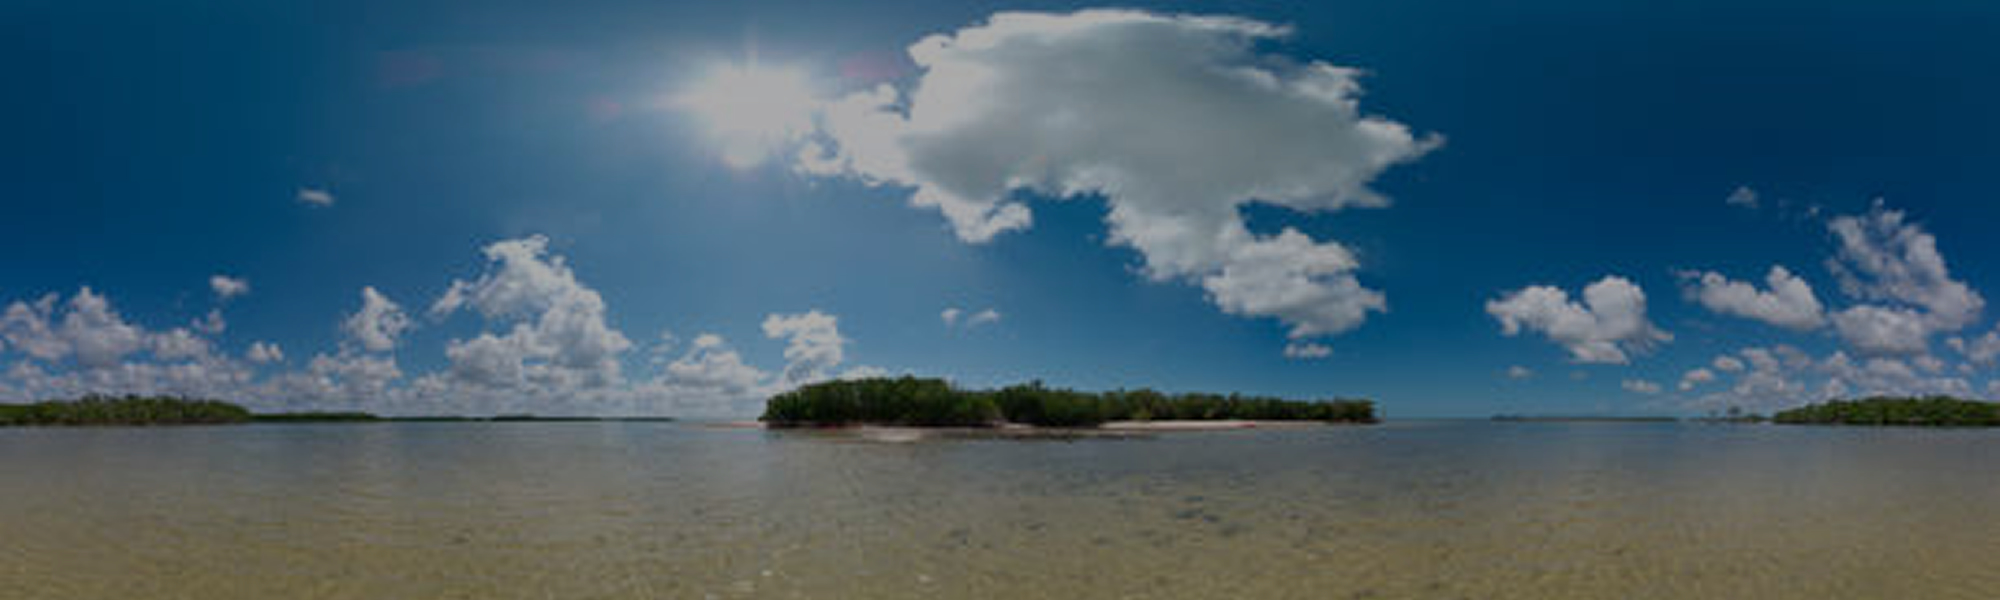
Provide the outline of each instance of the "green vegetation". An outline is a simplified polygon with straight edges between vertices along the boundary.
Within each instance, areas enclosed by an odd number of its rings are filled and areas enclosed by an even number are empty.
[[[956,389],[941,379],[906,377],[833,381],[809,385],[771,397],[760,420],[774,426],[868,424],[985,427],[1008,423],[1055,427],[1088,427],[1119,420],[1274,420],[1376,423],[1373,403],[1365,400],[1301,401],[1233,394],[1167,394],[1147,389],[1110,391],[1095,393],[1045,387],[1039,382],[1012,386],[993,391]]]
[[[61,425],[65,426],[92,425],[220,424],[246,422],[253,417],[247,409],[226,402],[165,397],[150,397],[129,395],[124,397],[90,396],[74,401],[49,401],[23,405],[0,405],[0,426]]]
[[[521,414],[489,417],[437,416],[386,417],[358,411],[326,411],[253,414],[241,406],[221,401],[128,395],[123,397],[89,396],[73,401],[47,401],[22,405],[0,404],[0,426],[171,425],[194,424],[279,423],[472,422],[588,422],[592,421],[661,422],[674,420],[666,417],[585,417],[567,416],[545,417]]]
[[[1980,427],[2000,426],[2000,404],[1965,400],[1942,396],[1919,398],[1876,397],[1849,401],[1834,401],[1777,412],[1771,419],[1781,424],[1821,424]]]
[[[1003,416],[992,393],[960,392],[941,379],[920,379],[906,376],[898,379],[874,378],[813,384],[779,394],[768,400],[765,412],[759,420],[778,426],[794,425],[867,423],[888,423],[917,426],[988,426]]]

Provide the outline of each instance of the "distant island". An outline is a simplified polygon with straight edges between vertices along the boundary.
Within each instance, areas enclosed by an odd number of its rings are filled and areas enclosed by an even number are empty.
[[[543,416],[516,414],[482,417],[449,415],[439,416],[382,416],[362,411],[254,413],[242,406],[222,401],[160,396],[119,396],[88,396],[75,400],[56,400],[25,404],[0,404],[0,426],[116,426],[205,425],[256,423],[368,423],[391,422],[522,422],[673,421],[667,417]]]
[[[1570,423],[1632,423],[1679,422],[1679,418],[1668,416],[1630,416],[1608,415],[1537,415],[1503,414],[1493,416],[1490,420],[1498,422]]]
[[[1772,418],[1772,422],[1784,424],[1969,427],[2000,427],[2000,404],[1960,399],[1946,396],[1925,397],[1874,397],[1856,400],[1826,402],[1777,412]]]
[[[1361,400],[1294,401],[1271,397],[1193,393],[1169,394],[1147,389],[1089,392],[1047,387],[1038,382],[991,390],[957,389],[942,379],[906,377],[830,381],[808,385],[771,397],[759,421],[770,427],[793,427],[867,425],[992,428],[1012,425],[1063,428],[1093,428],[1116,422],[1216,421],[1284,421],[1350,423],[1377,423],[1373,401]]]
[[[1879,396],[1852,400],[1834,400],[1780,411],[1768,417],[1732,407],[1727,412],[1686,419],[1690,422],[1724,424],[1750,424],[1771,423],[1793,425],[1910,426],[1948,427],[2000,427],[2000,403],[1976,401],[1945,396],[1913,397]],[[1541,416],[1504,414],[1491,417],[1496,422],[1672,422],[1682,420],[1672,417],[1626,416]]]

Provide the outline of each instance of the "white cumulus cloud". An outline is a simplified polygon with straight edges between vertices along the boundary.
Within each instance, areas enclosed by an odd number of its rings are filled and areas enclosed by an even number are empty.
[[[106,298],[86,286],[81,288],[63,307],[61,318],[57,318],[59,297],[51,293],[32,303],[20,301],[12,302],[0,318],[0,335],[16,350],[43,361],[55,361],[70,357],[83,369],[102,369],[115,367],[128,355],[146,348],[150,337],[143,329],[127,323]]]
[[[216,308],[208,311],[203,317],[191,321],[191,327],[204,333],[212,335],[219,334],[226,330],[227,323],[220,309]]]
[[[787,365],[782,375],[783,382],[789,386],[825,379],[829,370],[843,362],[846,339],[839,333],[836,317],[814,310],[803,313],[787,315],[777,314],[768,315],[761,327],[766,336],[773,339],[783,339],[788,342],[784,352]]]
[[[664,414],[695,417],[753,416],[768,396],[798,385],[825,380],[846,363],[846,342],[835,316],[819,311],[768,315],[762,322],[764,334],[786,342],[782,371],[760,370],[715,334],[698,335],[679,356],[668,357],[675,338],[666,334],[650,352],[658,371],[630,380],[620,370],[633,345],[608,322],[602,296],[578,280],[561,256],[549,254],[546,240],[538,236],[499,242],[484,248],[489,263],[479,278],[455,281],[431,309],[441,319],[463,310],[481,315],[486,331],[446,342],[444,370],[406,375],[395,354],[413,323],[401,307],[373,287],[363,287],[361,308],[337,319],[344,336],[333,351],[314,353],[297,368],[284,368],[285,353],[275,342],[254,341],[240,352],[220,352],[213,331],[191,326],[156,331],[126,321],[105,297],[86,287],[67,300],[56,294],[9,303],[0,314],[0,401],[75,397],[92,393],[168,394],[235,401],[258,410],[366,410],[386,414]],[[859,365],[840,373],[849,377],[887,374],[885,369]]]
[[[1941,361],[1892,357],[1860,358],[1838,350],[1818,359],[1793,346],[1782,345],[1746,348],[1731,356],[1717,357],[1716,364],[1728,357],[1735,368],[1716,374],[1716,381],[1729,380],[1725,388],[1694,398],[1690,406],[1715,410],[1737,407],[1758,411],[1772,411],[1824,400],[1874,395],[1917,395],[1940,394],[1968,397],[1975,393],[1975,385],[1962,377],[1943,374],[1944,366]]]
[[[394,349],[400,335],[413,325],[401,307],[371,286],[361,289],[362,307],[343,322],[342,329],[352,340],[366,350],[372,352],[386,352]]]
[[[0,375],[0,398],[15,400],[70,398],[93,393],[127,393],[238,397],[251,376],[239,363],[214,352],[214,344],[200,329],[181,327],[157,332],[126,321],[107,298],[84,286],[65,303],[54,293],[31,302],[15,301],[0,316],[0,339],[6,339],[5,348],[22,356]]]
[[[1646,298],[1640,287],[1621,276],[1607,276],[1584,289],[1581,303],[1572,300],[1566,291],[1558,287],[1538,285],[1516,290],[1486,304],[1486,311],[1500,322],[1503,335],[1513,336],[1525,331],[1539,332],[1568,350],[1575,361],[1585,363],[1626,364],[1630,354],[1673,339],[1671,335],[1652,324],[1646,316]]]
[[[252,343],[245,355],[246,359],[255,364],[266,364],[284,361],[284,355],[280,346],[275,343],[258,341]]]
[[[597,291],[581,283],[562,256],[549,254],[546,237],[532,236],[490,244],[482,251],[489,262],[486,271],[473,281],[456,280],[431,308],[432,315],[442,318],[468,305],[489,323],[504,327],[500,332],[486,331],[470,339],[454,339],[446,345],[454,383],[532,395],[563,394],[582,388],[604,388],[622,383],[621,356],[633,343],[607,322],[607,306]]]
[[[1857,352],[1869,356],[1925,354],[1928,350],[1928,340],[1932,333],[1931,325],[1923,313],[1911,308],[1858,305],[1834,314],[1832,318],[1835,329],[1844,341]]]
[[[1716,381],[1717,375],[1708,368],[1696,368],[1686,372],[1679,381],[1677,387],[1681,392],[1689,391],[1699,386]]]
[[[1995,329],[1970,340],[1955,337],[1949,340],[1949,345],[1958,352],[1974,363],[1985,365],[1993,365],[2000,356],[2000,328]]]
[[[903,90],[886,85],[830,103],[822,113],[824,129],[800,156],[800,170],[910,189],[912,204],[939,209],[962,240],[977,243],[1032,224],[1031,211],[1017,191],[1052,198],[1101,198],[1110,205],[1108,243],[1137,249],[1149,279],[1199,284],[1213,303],[1229,314],[1280,319],[1295,340],[1345,332],[1387,307],[1383,294],[1362,285],[1354,275],[1361,263],[1346,246],[1287,228],[1269,236],[1250,232],[1239,212],[1245,204],[1258,202],[1305,212],[1385,206],[1388,200],[1367,186],[1385,168],[1424,155],[1441,139],[1417,136],[1401,123],[1361,112],[1357,70],[1318,61],[1301,61],[1259,52],[1259,45],[1288,35],[1284,27],[1239,18],[1160,15],[1132,10],[1092,10],[1066,14],[1000,13],[981,24],[926,38],[908,49],[921,74]]]
[[[1783,267],[1773,265],[1765,278],[1766,289],[1759,289],[1752,283],[1731,280],[1716,272],[1682,273],[1688,295],[1710,310],[1722,314],[1747,318],[1798,331],[1807,331],[1820,327],[1825,320],[1823,307],[1809,284]]]
[[[1868,302],[1831,315],[1837,331],[1857,352],[1867,355],[1913,355],[1927,353],[1929,339],[1935,333],[1959,331],[1975,322],[1984,308],[1983,296],[1963,281],[1952,276],[1933,236],[1917,224],[1907,222],[1903,211],[1888,209],[1880,202],[1867,214],[1836,217],[1827,226],[1840,244],[1837,254],[1826,262],[1847,295]]]
[[[653,379],[639,386],[635,394],[637,402],[675,413],[694,416],[738,416],[755,413],[761,402],[773,392],[770,374],[749,364],[718,335],[705,333],[696,337],[682,356],[664,365]]]
[[[251,290],[247,279],[231,277],[221,274],[211,275],[209,280],[210,286],[217,299],[221,301],[227,301],[236,297],[246,294]]]

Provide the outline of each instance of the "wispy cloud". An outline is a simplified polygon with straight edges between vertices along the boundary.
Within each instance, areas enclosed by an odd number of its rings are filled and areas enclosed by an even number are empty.
[[[298,190],[295,195],[296,201],[315,207],[329,207],[335,204],[336,198],[329,190],[305,187]]]

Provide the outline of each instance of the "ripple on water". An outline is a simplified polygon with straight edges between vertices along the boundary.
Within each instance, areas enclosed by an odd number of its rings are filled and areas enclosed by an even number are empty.
[[[660,424],[446,424],[0,432],[0,581],[35,598],[546,598],[954,598],[1024,597],[1273,598],[2000,598],[2000,520],[1991,519],[2000,486],[1988,471],[2000,454],[2000,435],[1965,432],[1907,432],[1660,425],[1553,426],[1458,423],[1163,435],[1148,439],[1039,443],[986,439],[858,440],[814,433],[707,430]]]

